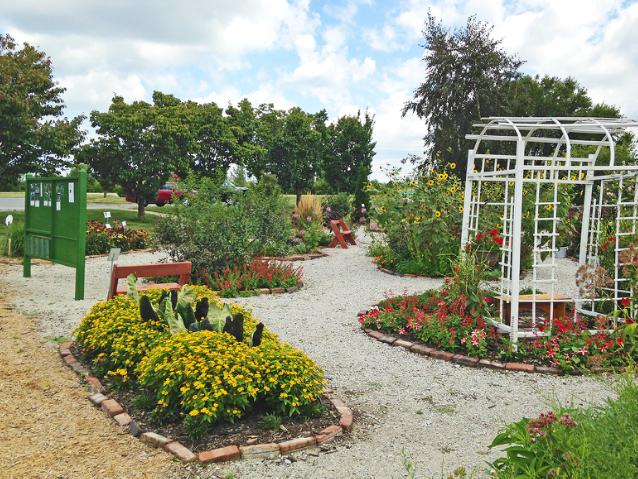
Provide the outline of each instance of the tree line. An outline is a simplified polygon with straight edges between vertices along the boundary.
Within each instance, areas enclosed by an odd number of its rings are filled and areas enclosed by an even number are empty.
[[[51,62],[44,53],[27,44],[19,48],[10,36],[0,36],[0,73],[2,80],[0,92],[0,141],[2,164],[0,188],[12,187],[25,172],[50,174],[77,163],[85,163],[104,189],[110,191],[119,185],[125,194],[135,197],[140,217],[144,215],[144,207],[155,200],[157,191],[173,174],[183,178],[193,176],[225,179],[230,164],[237,164],[258,179],[265,174],[273,174],[284,191],[300,197],[303,192],[337,193],[342,192],[355,193],[363,188],[370,173],[375,144],[372,138],[375,118],[366,112],[343,116],[329,123],[327,112],[308,113],[297,107],[286,110],[277,109],[271,104],[253,105],[246,99],[224,109],[213,102],[182,101],[173,95],[155,91],[151,102],[141,101],[126,102],[122,96],[115,95],[107,111],[92,111],[88,118],[96,136],[85,142],[86,134],[80,127],[86,117],[62,118],[64,107],[62,96],[64,90],[53,82]]]

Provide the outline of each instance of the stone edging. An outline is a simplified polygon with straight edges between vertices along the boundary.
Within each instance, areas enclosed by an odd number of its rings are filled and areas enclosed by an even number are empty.
[[[318,253],[314,253],[299,255],[295,255],[282,257],[266,256],[262,256],[258,258],[263,260],[288,261],[294,262],[299,261],[304,261],[316,259],[329,256],[323,252]]]
[[[282,294],[293,293],[299,291],[304,287],[304,283],[300,281],[296,286],[286,288],[280,287],[282,288],[259,288],[255,290],[251,290],[258,293],[258,295]],[[212,290],[218,293],[221,291],[219,290]],[[224,299],[233,299],[231,298],[221,298]],[[246,291],[240,291],[241,293]]]
[[[153,248],[142,248],[144,249],[130,250],[129,250],[125,252],[121,252],[121,256],[122,255],[133,253],[146,253],[155,251],[155,249]],[[90,255],[86,255],[85,258],[91,258],[108,257],[110,253],[101,253],[103,254]]]
[[[215,462],[222,462],[237,459],[272,459],[300,449],[322,445],[330,442],[352,428],[353,418],[352,410],[347,407],[346,403],[336,397],[332,389],[326,388],[324,392],[340,415],[339,423],[327,427],[316,434],[306,437],[297,438],[276,443],[268,443],[249,445],[232,445],[201,452],[197,454],[192,451],[179,442],[151,431],[143,431],[137,423],[126,412],[123,406],[114,399],[105,396],[105,389],[99,379],[92,375],[89,370],[78,361],[71,351],[74,341],[67,341],[59,345],[59,353],[64,363],[76,372],[89,385],[91,393],[88,398],[95,406],[99,407],[120,426],[128,428],[129,433],[143,442],[153,447],[160,448],[171,454],[183,463],[198,462],[202,463]]]
[[[405,348],[414,353],[470,367],[479,367],[500,370],[558,375],[584,375],[582,371],[576,370],[568,372],[564,372],[557,368],[548,366],[540,366],[526,363],[516,362],[503,362],[479,358],[451,352],[439,350],[428,346],[418,341],[413,341],[390,334],[386,334],[374,329],[362,328],[365,333],[372,338],[384,343],[394,346],[399,346]],[[616,372],[620,372],[624,368],[612,368],[592,367],[587,372],[595,373]]]
[[[404,277],[417,278],[424,277],[414,274],[404,274],[393,271],[383,267],[381,265],[377,264],[376,263],[377,268],[381,271],[388,274],[395,276]]]

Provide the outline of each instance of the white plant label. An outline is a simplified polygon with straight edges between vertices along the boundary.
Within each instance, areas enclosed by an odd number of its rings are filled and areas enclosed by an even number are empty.
[[[103,217],[107,219],[111,217],[111,213],[110,211],[106,211],[102,214],[105,216]]]
[[[106,222],[105,226],[107,229],[111,229],[112,228],[111,224],[107,223]]]
[[[12,215],[8,215],[5,219],[5,223],[7,227],[13,223],[13,217]]]
[[[69,183],[68,184],[68,202],[70,203],[74,203],[74,184],[75,183],[71,182]]]

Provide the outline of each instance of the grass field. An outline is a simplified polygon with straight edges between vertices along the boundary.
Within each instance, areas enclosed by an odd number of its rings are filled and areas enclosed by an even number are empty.
[[[90,203],[123,204],[127,203],[126,202],[125,198],[119,196],[115,193],[108,193],[105,198],[103,193],[87,193],[88,201]],[[0,192],[0,198],[24,198],[24,192]]]
[[[110,211],[113,219],[127,222],[127,227],[135,229],[144,229],[152,231],[160,217],[156,215],[147,215],[144,221],[140,222],[137,218],[137,210],[95,209],[87,209],[87,220],[92,220],[104,222],[103,211]],[[0,221],[5,234],[7,227],[4,224],[6,216],[10,214],[14,216],[14,225],[20,223],[24,223],[24,211],[4,211],[0,213]]]

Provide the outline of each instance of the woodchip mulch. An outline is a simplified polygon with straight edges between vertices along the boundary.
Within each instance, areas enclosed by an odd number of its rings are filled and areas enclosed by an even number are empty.
[[[34,320],[20,314],[8,304],[7,297],[0,294],[0,477],[25,478],[154,478],[178,475],[179,466],[162,450],[150,448],[116,426],[86,399],[88,391],[79,381],[77,375],[63,365],[57,352],[39,336]],[[0,291],[7,291],[6,285],[0,285]]]

